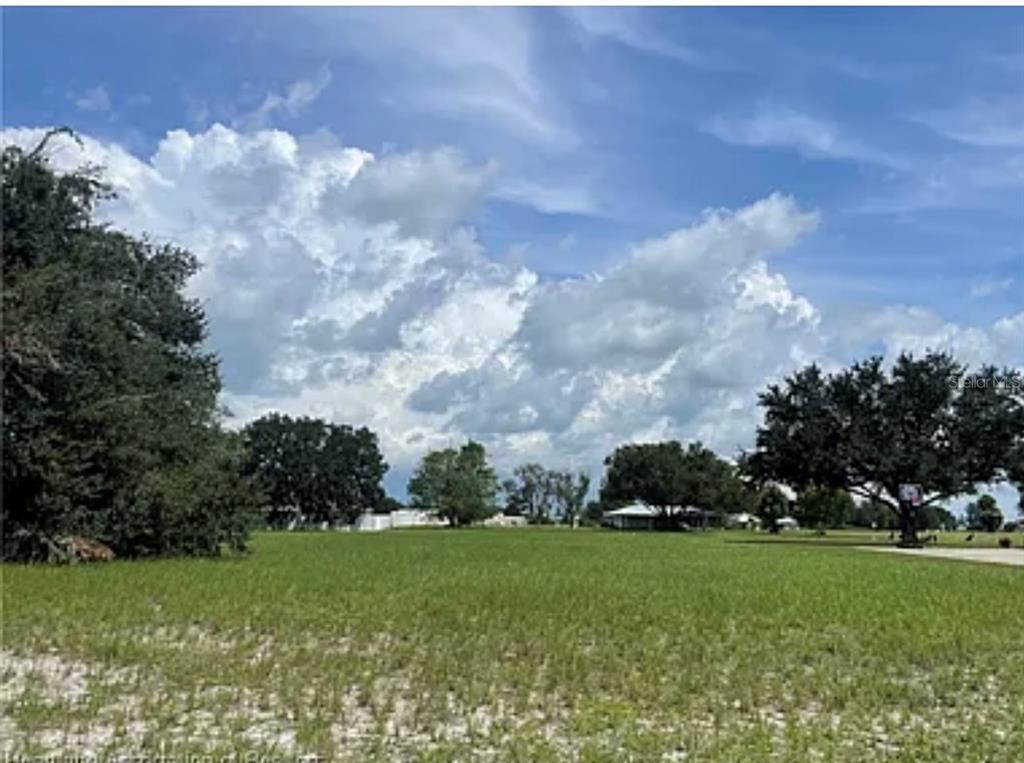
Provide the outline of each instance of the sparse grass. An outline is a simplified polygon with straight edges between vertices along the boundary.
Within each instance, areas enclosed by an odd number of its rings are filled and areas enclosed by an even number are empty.
[[[766,534],[753,534],[757,540],[771,540],[781,542],[821,542],[831,544],[866,545],[890,545],[898,539],[898,533],[891,533],[887,530],[850,529],[838,530],[828,530],[823,534],[810,530],[801,529],[796,531],[786,531],[774,536]],[[999,548],[1001,538],[1009,538],[1014,548],[1024,548],[1024,535],[1020,532],[1003,532],[937,531],[936,536],[937,541],[926,545],[942,547],[985,548]],[[921,531],[918,536],[923,540],[933,532]]]
[[[896,557],[815,544],[736,533],[677,535],[556,530],[474,530],[260,535],[249,558],[124,562],[68,568],[3,566],[3,751],[11,753],[199,752],[317,753],[337,760],[699,761],[1019,761],[1024,747],[1024,573],[1018,568]]]

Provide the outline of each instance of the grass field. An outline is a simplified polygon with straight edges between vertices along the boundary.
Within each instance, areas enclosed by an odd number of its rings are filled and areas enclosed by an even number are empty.
[[[847,548],[737,533],[676,535],[557,530],[441,531],[259,535],[246,558],[128,562],[61,568],[4,566],[3,571],[3,752],[26,755],[59,752],[263,753],[281,758],[312,752],[333,760],[692,761],[1019,761],[1024,759],[1024,573],[1013,567],[895,557]]]

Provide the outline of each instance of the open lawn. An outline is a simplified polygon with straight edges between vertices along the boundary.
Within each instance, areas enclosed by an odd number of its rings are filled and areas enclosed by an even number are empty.
[[[201,752],[317,753],[334,760],[621,760],[762,761],[1021,761],[1024,748],[1024,573],[1019,568],[919,559],[740,533],[676,535],[557,530],[424,530],[366,534],[262,534],[246,558],[125,562],[70,568],[3,566],[3,703],[0,750],[9,753]]]

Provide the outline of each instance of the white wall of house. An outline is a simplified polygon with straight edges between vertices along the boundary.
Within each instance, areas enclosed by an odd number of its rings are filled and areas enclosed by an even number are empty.
[[[358,517],[354,525],[354,529],[358,531],[380,531],[392,528],[392,524],[391,516],[388,514],[378,514],[366,513]]]
[[[365,513],[358,517],[352,528],[357,531],[379,531],[391,529],[418,527],[443,526],[445,522],[434,515],[421,510],[411,509],[394,510],[388,514],[381,514]]]

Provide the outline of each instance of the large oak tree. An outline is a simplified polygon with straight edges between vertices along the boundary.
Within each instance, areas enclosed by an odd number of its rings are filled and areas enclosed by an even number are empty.
[[[918,508],[899,501],[900,484],[920,484],[925,507],[976,491],[978,485],[1012,478],[1016,455],[1024,442],[1024,415],[1019,372],[987,366],[968,376],[966,367],[947,354],[933,352],[919,358],[903,353],[888,371],[876,356],[833,374],[826,374],[813,364],[760,394],[765,419],[757,434],[756,448],[742,459],[746,472],[758,481],[775,480],[801,491],[813,485],[847,490],[862,498],[886,505],[898,516],[902,544],[917,545]]]
[[[368,429],[330,423],[318,418],[306,417],[295,418],[275,412],[266,415],[246,426],[242,433],[246,447],[248,471],[257,477],[269,501],[268,519],[270,524],[280,526],[293,519],[319,523],[351,522],[362,513],[382,506],[385,497],[381,482],[388,468],[380,451],[376,435]]]
[[[695,506],[722,516],[730,512],[751,511],[756,505],[757,495],[742,482],[735,467],[698,442],[685,448],[677,440],[655,443],[628,444],[618,447],[605,461],[606,471],[600,493],[602,505],[611,506],[640,501],[657,510],[657,527],[672,528],[677,527],[679,518],[673,511],[673,507]]]

